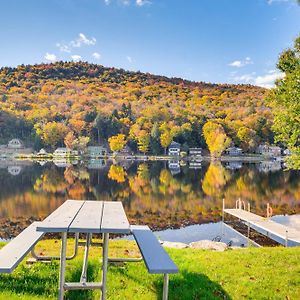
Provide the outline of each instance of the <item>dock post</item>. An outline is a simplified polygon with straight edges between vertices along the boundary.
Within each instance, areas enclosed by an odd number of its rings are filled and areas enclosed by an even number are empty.
[[[288,247],[288,230],[286,230],[286,236],[285,243],[285,247]]]
[[[222,222],[224,222],[224,216],[225,204],[225,200],[223,197],[222,204]]]

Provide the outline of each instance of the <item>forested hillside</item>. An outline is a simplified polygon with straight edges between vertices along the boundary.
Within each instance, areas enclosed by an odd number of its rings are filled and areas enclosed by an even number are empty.
[[[265,89],[248,85],[221,85],[187,81],[177,78],[170,78],[138,72],[129,72],[122,69],[108,68],[98,65],[81,62],[59,62],[54,64],[22,65],[15,68],[0,68],[0,143],[4,143],[13,137],[18,137],[37,148],[44,146],[53,148],[64,143],[74,148],[106,141],[111,137],[119,134],[123,135],[130,146],[143,152],[160,153],[174,140],[183,144],[184,147],[193,146],[207,147],[202,128],[206,122],[206,127],[217,128],[214,132],[216,136],[225,134],[226,140],[251,152],[259,142],[273,142],[272,125],[272,111],[268,108],[264,99],[266,93]],[[207,134],[211,134],[212,130],[207,130]]]

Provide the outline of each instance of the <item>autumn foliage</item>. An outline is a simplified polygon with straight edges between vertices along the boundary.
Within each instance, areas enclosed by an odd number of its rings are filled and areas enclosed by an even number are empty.
[[[254,144],[262,142],[272,142],[273,135],[271,129],[273,116],[271,110],[264,101],[265,89],[248,85],[211,84],[202,82],[193,82],[177,78],[170,78],[138,72],[133,72],[82,62],[58,62],[53,64],[23,65],[14,68],[6,67],[0,69],[0,143],[6,142],[13,137],[20,138],[37,149],[45,145],[52,148],[68,143],[76,148],[83,147],[84,143],[95,144],[107,142],[110,137],[122,134],[132,149],[144,153],[163,153],[173,140],[183,144],[183,151],[189,147],[206,147],[206,139],[203,135],[203,125],[209,121],[222,127],[225,135],[236,145],[251,151]],[[80,141],[74,146],[72,140]]]

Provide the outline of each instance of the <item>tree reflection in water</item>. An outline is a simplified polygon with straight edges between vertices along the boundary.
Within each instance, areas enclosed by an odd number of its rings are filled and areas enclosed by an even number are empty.
[[[105,200],[122,201],[131,222],[148,224],[153,228],[177,227],[188,224],[197,223],[203,223],[220,220],[222,205],[222,198],[225,198],[228,206],[234,206],[237,197],[251,203],[251,208],[261,215],[265,214],[266,203],[270,202],[273,208],[274,214],[292,214],[300,211],[300,188],[299,171],[265,170],[254,164],[244,164],[235,169],[219,162],[203,163],[201,169],[191,169],[187,166],[181,168],[180,173],[173,176],[165,162],[134,163],[125,161],[117,163],[95,164],[95,166],[80,164],[76,166],[69,165],[63,169],[49,163],[43,166],[35,164],[24,166],[18,175],[12,175],[8,173],[7,168],[0,168],[0,180],[1,184],[0,199],[0,220],[13,221],[28,221],[28,219],[42,219],[50,213],[68,198],[77,199]]]

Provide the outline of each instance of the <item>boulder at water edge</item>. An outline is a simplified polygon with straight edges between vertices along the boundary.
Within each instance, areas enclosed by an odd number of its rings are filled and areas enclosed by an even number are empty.
[[[227,249],[228,247],[225,243],[212,241],[208,240],[200,240],[202,241],[198,241],[190,243],[189,246],[190,248],[201,249],[207,249],[219,251],[223,251]]]

